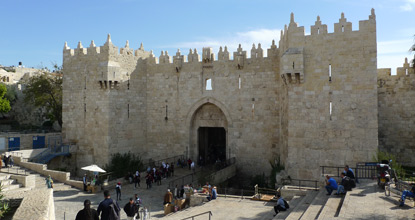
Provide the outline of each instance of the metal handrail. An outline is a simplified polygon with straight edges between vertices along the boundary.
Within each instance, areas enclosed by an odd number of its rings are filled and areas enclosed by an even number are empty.
[[[213,215],[211,211],[206,211],[208,212],[205,212],[192,216],[185,218],[181,219],[183,220],[190,219],[194,220],[195,217],[200,216],[205,214],[209,214],[209,220],[211,219],[211,215],[212,217]]]
[[[18,174],[25,175],[30,174],[30,172],[29,172],[25,169],[24,168],[22,172],[18,172],[23,169],[16,167],[8,167],[6,168],[1,168],[1,172],[6,173],[12,174],[16,174],[20,175]],[[16,172],[13,172],[13,170],[16,170]],[[7,168],[7,172],[6,170]]]
[[[308,182],[314,183],[314,190],[318,190],[319,189],[318,186],[318,181],[316,180],[299,179],[295,179],[287,178],[287,179],[283,178],[281,180],[283,184],[284,185],[288,185],[283,183],[285,183],[285,181],[290,181],[290,182],[294,181],[298,181],[298,189],[306,188],[307,187],[311,187],[309,186],[302,186],[301,183]],[[297,186],[296,184],[295,186]]]
[[[182,185],[184,185],[184,180],[191,177],[191,179],[190,183],[193,184],[197,181],[198,181],[197,176],[197,175],[205,170],[209,170],[216,167],[215,166],[218,164],[212,164],[208,166],[204,166],[203,169],[193,173],[177,178],[170,181],[169,182],[168,186],[169,188],[173,188],[176,184],[174,183],[178,182],[182,182],[181,186]],[[218,171],[227,167],[235,163],[236,162],[236,158],[234,157],[232,158],[230,158],[223,163],[225,165],[218,170],[212,172],[206,175],[207,176],[213,175],[214,174]],[[196,179],[194,178],[195,176],[196,178]]]

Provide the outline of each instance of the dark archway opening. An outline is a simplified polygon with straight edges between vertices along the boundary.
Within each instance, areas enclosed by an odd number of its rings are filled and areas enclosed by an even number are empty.
[[[205,165],[212,164],[218,161],[226,161],[226,132],[225,128],[221,127],[199,127],[198,131],[199,149],[199,154],[198,161],[199,165]]]

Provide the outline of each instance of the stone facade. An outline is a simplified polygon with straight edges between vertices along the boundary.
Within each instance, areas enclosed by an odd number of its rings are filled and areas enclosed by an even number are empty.
[[[282,31],[278,47],[273,41],[265,56],[260,44],[252,46],[250,59],[240,46],[233,54],[232,60],[226,47],[220,49],[217,59],[211,48],[203,48],[201,56],[196,50],[190,50],[187,57],[178,52],[173,57],[163,50],[158,58],[141,47],[136,50],[129,48],[128,40],[125,47],[120,49],[112,44],[110,35],[103,46],[97,48],[92,40],[90,48],[84,48],[80,42],[76,49],[70,49],[65,42],[63,54],[63,134],[66,140],[78,142],[77,167],[94,163],[102,165],[108,162],[111,154],[118,152],[140,153],[144,159],[166,157],[181,154],[198,159],[198,129],[202,127],[220,127],[226,130],[226,158],[236,157],[237,168],[248,174],[258,174],[258,170],[267,174],[270,168],[269,162],[280,156],[292,178],[316,178],[320,173],[319,165],[341,165],[370,160],[378,146],[378,128],[376,20],[373,9],[368,20],[359,21],[359,30],[353,32],[352,24],[345,19],[343,13],[334,27],[334,33],[327,33],[327,25],[323,25],[318,16],[315,25],[311,27],[311,35],[305,35],[304,27],[298,27],[292,13],[290,24]]]
[[[415,161],[412,156],[415,155],[415,99],[415,73],[414,68],[411,68],[406,58],[403,67],[397,68],[397,75],[391,75],[391,69],[378,69],[378,100],[379,122],[379,146],[381,150],[390,152],[396,155],[399,162],[409,166],[415,166]]]

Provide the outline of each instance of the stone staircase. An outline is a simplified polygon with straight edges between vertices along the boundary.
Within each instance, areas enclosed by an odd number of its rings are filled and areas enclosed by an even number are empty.
[[[289,202],[290,207],[286,212],[281,212],[273,218],[273,220],[284,219],[291,220],[295,220],[326,219],[332,219],[338,216],[341,207],[342,201],[344,197],[335,195],[327,196],[325,188],[322,188],[318,191],[308,191],[305,196],[294,196]]]
[[[22,185],[17,183],[17,181],[13,179],[11,179],[11,174],[1,173],[0,174],[0,183],[2,192],[4,192],[20,188]]]
[[[13,168],[7,169],[8,168],[3,168],[1,169],[0,178],[2,189],[2,191],[7,191],[12,190],[17,192],[18,191],[23,191],[31,189],[29,188],[31,187],[26,187],[29,189],[20,189],[22,188],[22,184],[18,184],[16,180],[9,178],[13,175],[33,175],[35,178],[35,186],[30,188],[46,188],[46,181],[45,179],[46,177],[31,170],[17,166],[13,166]],[[71,189],[72,187],[68,185],[54,181],[54,191],[59,191]]]

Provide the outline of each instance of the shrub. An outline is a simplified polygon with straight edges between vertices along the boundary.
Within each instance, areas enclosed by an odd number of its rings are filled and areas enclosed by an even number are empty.
[[[123,177],[129,172],[134,173],[138,170],[142,170],[144,166],[140,156],[133,154],[130,152],[122,154],[120,153],[112,154],[111,157],[110,163],[105,166],[105,171],[113,173],[114,176],[118,178]]]

